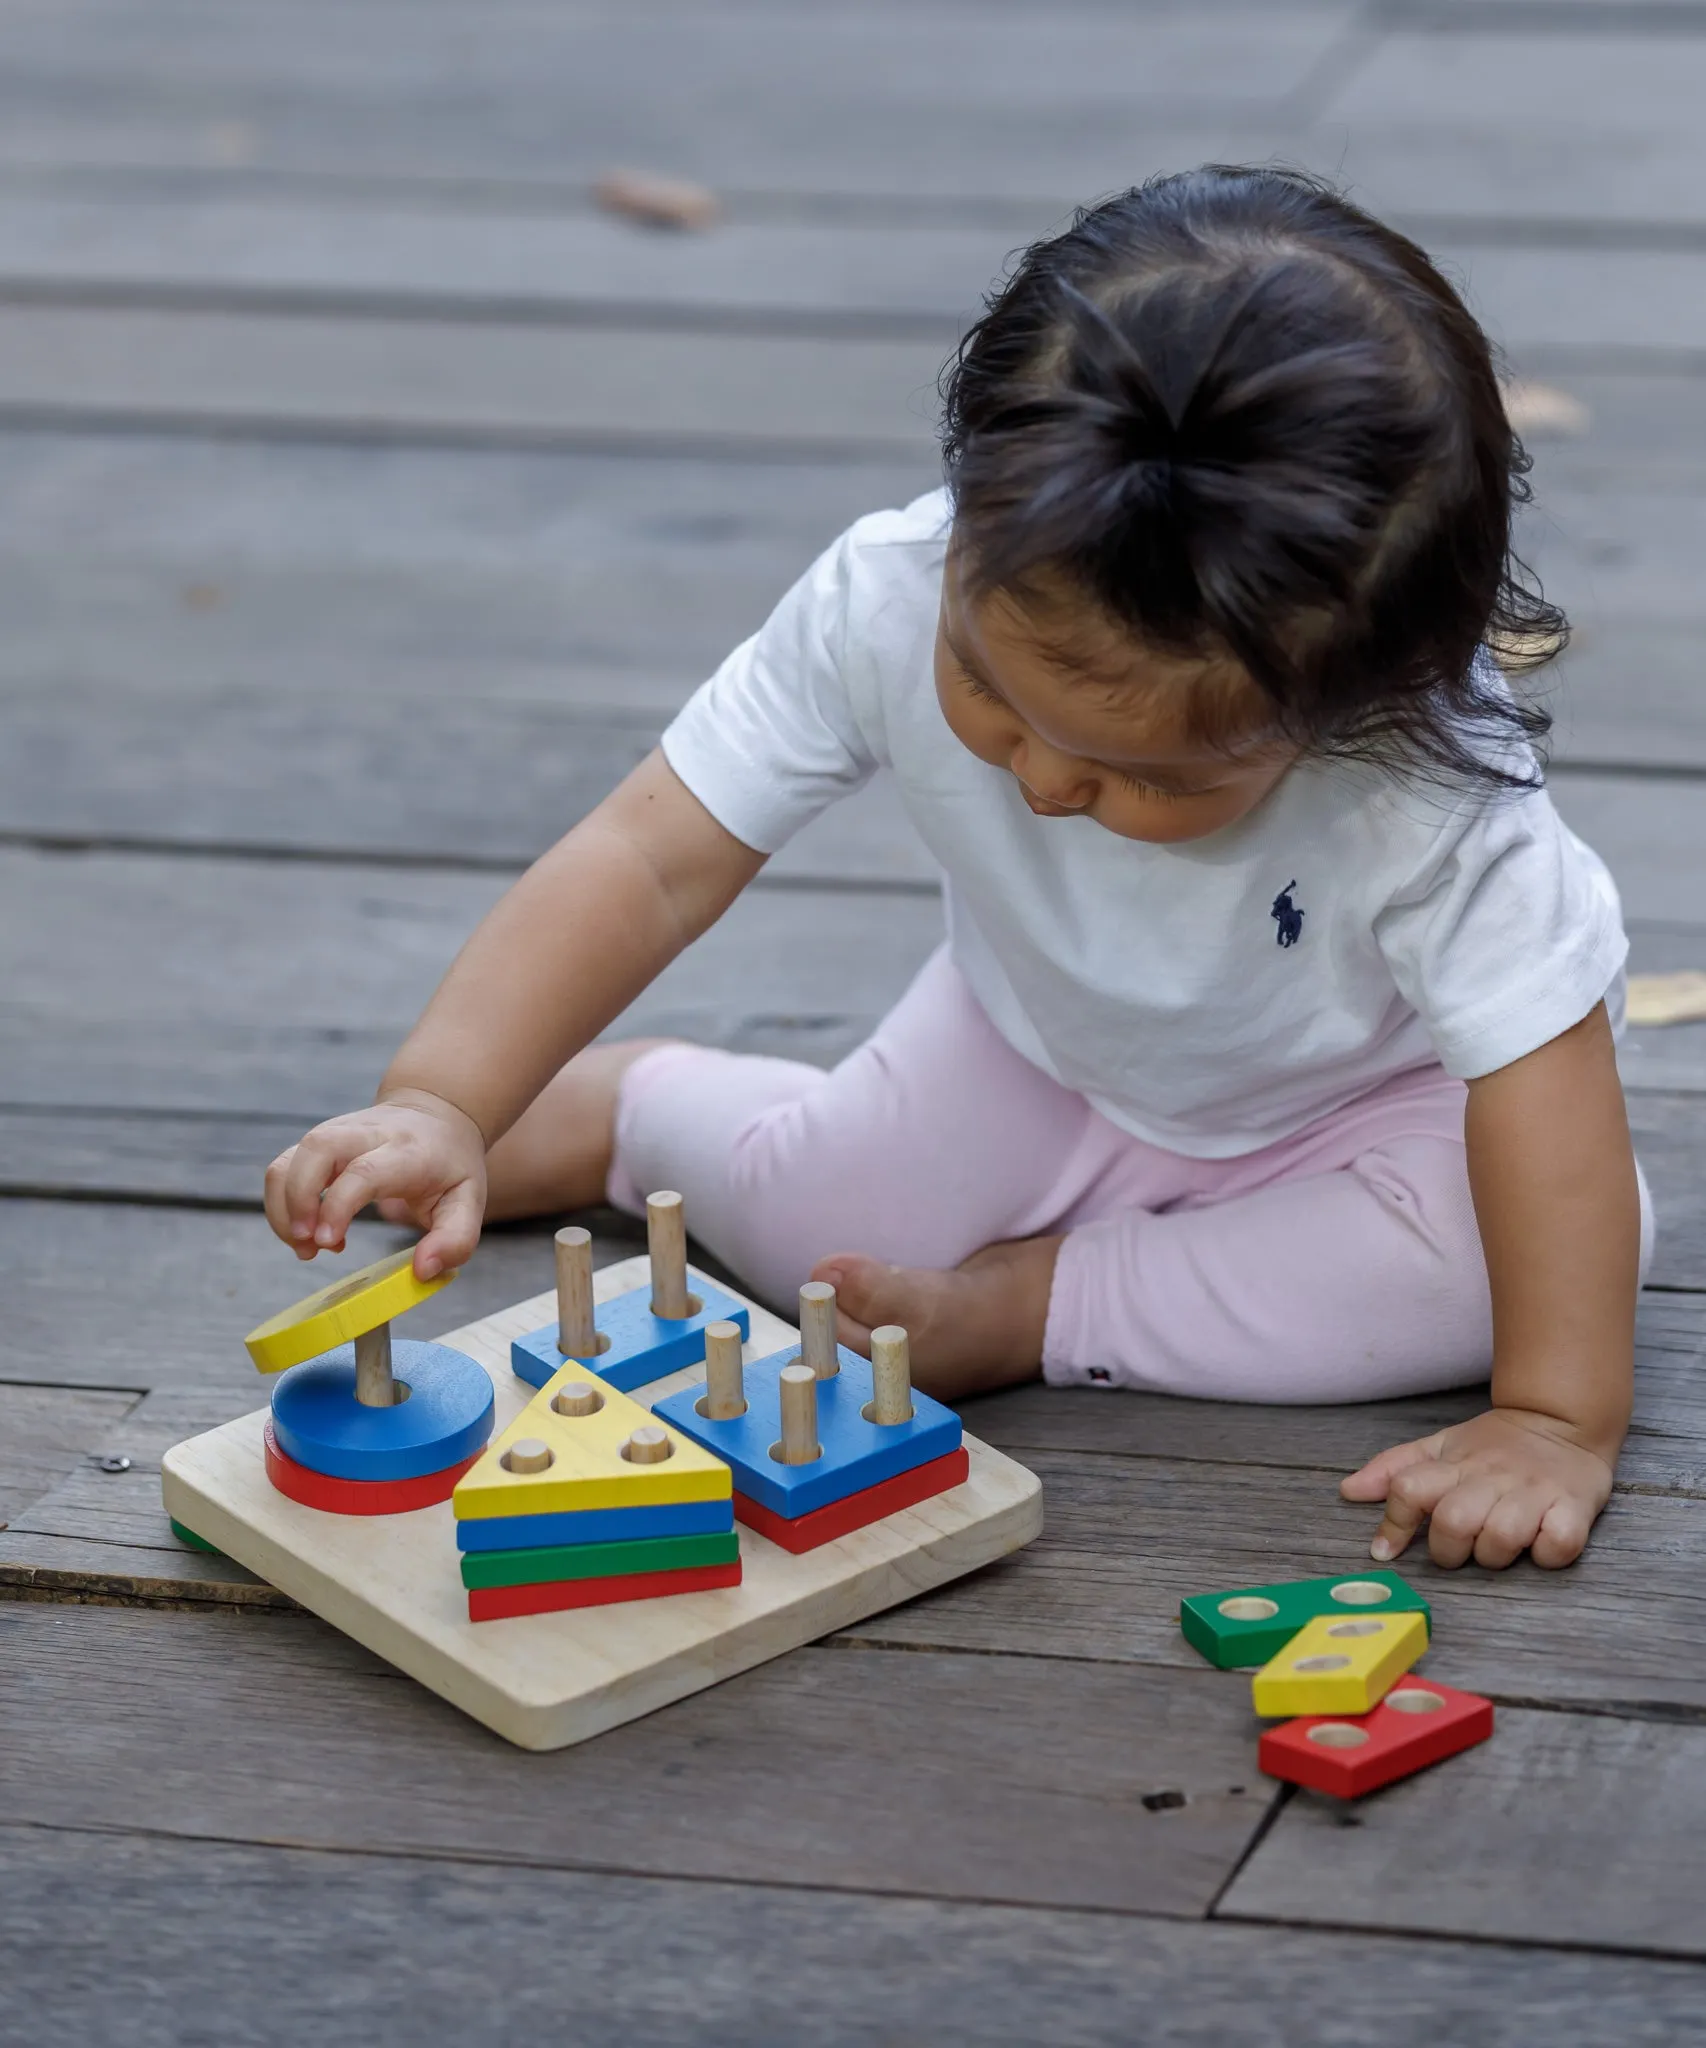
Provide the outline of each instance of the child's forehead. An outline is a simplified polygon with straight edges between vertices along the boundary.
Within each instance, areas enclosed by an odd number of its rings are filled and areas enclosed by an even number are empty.
[[[1128,630],[1062,589],[1017,592],[968,589],[951,570],[945,584],[945,607],[950,628],[960,646],[992,671],[990,680],[1027,696],[1045,697],[1054,716],[1087,731],[1102,733],[1123,752],[1159,762],[1173,757],[1183,764],[1261,744],[1273,737],[1270,708],[1247,674],[1232,659],[1184,655],[1146,646]]]

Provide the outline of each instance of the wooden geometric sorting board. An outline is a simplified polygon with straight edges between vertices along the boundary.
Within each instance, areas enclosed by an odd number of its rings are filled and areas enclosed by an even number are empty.
[[[334,1517],[297,1504],[273,1489],[263,1467],[263,1409],[173,1447],[162,1460],[164,1505],[173,1518],[506,1739],[540,1751],[577,1743],[992,1562],[1031,1541],[1042,1528],[1041,1482],[1019,1464],[967,1434],[970,1474],[964,1485],[803,1555],[793,1556],[750,1529],[741,1530],[742,1584],[663,1600],[471,1623],[449,1502],[387,1518]],[[447,1335],[444,1341],[481,1362],[494,1382],[497,1432],[507,1428],[536,1391],[510,1372],[509,1344],[554,1314],[555,1294],[545,1293]],[[749,1359],[799,1341],[791,1326],[754,1304]],[[649,1269],[641,1257],[602,1270],[594,1289],[601,1301],[642,1283]],[[702,1363],[637,1391],[642,1403],[702,1379]]]

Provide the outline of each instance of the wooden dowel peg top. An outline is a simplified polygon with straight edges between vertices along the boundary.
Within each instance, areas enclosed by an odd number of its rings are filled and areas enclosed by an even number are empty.
[[[355,1370],[355,1398],[360,1405],[371,1407],[389,1407],[396,1404],[398,1393],[393,1373],[390,1324],[386,1321],[354,1338]]]
[[[555,1233],[555,1249],[558,1325],[557,1349],[564,1356],[584,1360],[596,1355],[600,1345],[594,1317],[592,1233],[581,1227],[567,1227]]]
[[[911,1420],[914,1412],[911,1396],[909,1345],[906,1329],[886,1324],[871,1331],[871,1359],[873,1371],[873,1399],[863,1411],[865,1419],[879,1426],[895,1426]]]
[[[799,1297],[801,1343],[800,1352],[801,1362],[811,1368],[817,1378],[826,1379],[838,1374],[836,1293],[832,1284],[821,1282],[809,1282],[801,1287]]]
[[[694,1313],[697,1305],[688,1290],[684,1209],[680,1193],[662,1190],[647,1197],[647,1233],[652,1285],[651,1314],[665,1320],[682,1320]]]
[[[711,1420],[733,1420],[746,1413],[741,1335],[737,1326],[729,1322],[714,1322],[705,1327],[706,1390],[698,1411]]]
[[[634,1430],[620,1448],[620,1455],[627,1461],[637,1464],[652,1464],[664,1462],[674,1454],[674,1443],[662,1426],[645,1425]]]
[[[822,1454],[817,1434],[817,1375],[803,1362],[788,1365],[780,1371],[779,1380],[782,1438],[771,1454],[780,1463],[791,1466],[812,1463]]]

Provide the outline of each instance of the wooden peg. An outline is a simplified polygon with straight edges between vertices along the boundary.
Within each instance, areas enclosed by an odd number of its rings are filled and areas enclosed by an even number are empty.
[[[621,1446],[620,1455],[627,1461],[637,1464],[657,1464],[673,1456],[674,1445],[667,1431],[660,1426],[646,1425],[635,1429]]]
[[[686,1237],[682,1195],[672,1191],[660,1191],[647,1197],[647,1232],[652,1284],[651,1314],[665,1320],[685,1320],[696,1308],[687,1286]]]
[[[390,1326],[388,1322],[360,1334],[354,1340],[355,1366],[355,1399],[363,1406],[384,1408],[396,1405],[399,1395],[393,1372]]]
[[[705,1327],[706,1391],[697,1411],[710,1420],[733,1420],[746,1413],[747,1403],[744,1394],[741,1334],[737,1326],[729,1322],[714,1322]]]
[[[600,1348],[594,1317],[592,1239],[588,1229],[568,1226],[554,1234],[558,1320],[557,1350],[564,1356],[583,1360],[595,1356]]]
[[[556,1412],[570,1418],[586,1417],[599,1412],[604,1406],[603,1398],[596,1388],[584,1382],[569,1382],[552,1398],[551,1407]]]
[[[865,1420],[880,1426],[896,1426],[912,1420],[914,1413],[910,1388],[909,1342],[906,1330],[900,1326],[884,1325],[871,1331],[871,1359],[873,1371],[873,1400],[862,1410]]]
[[[554,1461],[554,1454],[548,1445],[541,1440],[533,1438],[524,1438],[516,1441],[503,1454],[500,1460],[501,1465],[510,1472],[520,1474],[536,1473],[548,1469]]]
[[[784,1366],[779,1375],[782,1439],[771,1453],[783,1465],[802,1465],[814,1462],[821,1454],[817,1431],[817,1375],[803,1362]]]
[[[818,1379],[833,1378],[838,1372],[836,1294],[833,1285],[821,1282],[808,1282],[800,1288],[799,1299],[801,1343],[800,1352],[801,1362],[811,1368]]]

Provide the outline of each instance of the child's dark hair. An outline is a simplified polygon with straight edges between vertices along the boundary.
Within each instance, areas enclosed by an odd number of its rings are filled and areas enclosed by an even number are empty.
[[[1292,172],[1213,166],[1155,180],[1078,214],[1069,231],[1029,248],[944,373],[944,450],[958,554],[975,588],[1023,597],[1064,581],[1149,645],[1175,655],[1235,658],[1271,703],[1278,728],[1314,753],[1375,759],[1456,779],[1524,786],[1536,778],[1507,745],[1545,737],[1549,715],[1512,697],[1475,654],[1486,642],[1508,669],[1536,665],[1564,644],[1564,616],[1529,587],[1511,551],[1512,504],[1526,501],[1528,459],[1509,425],[1486,336],[1421,249],[1315,180]]]

